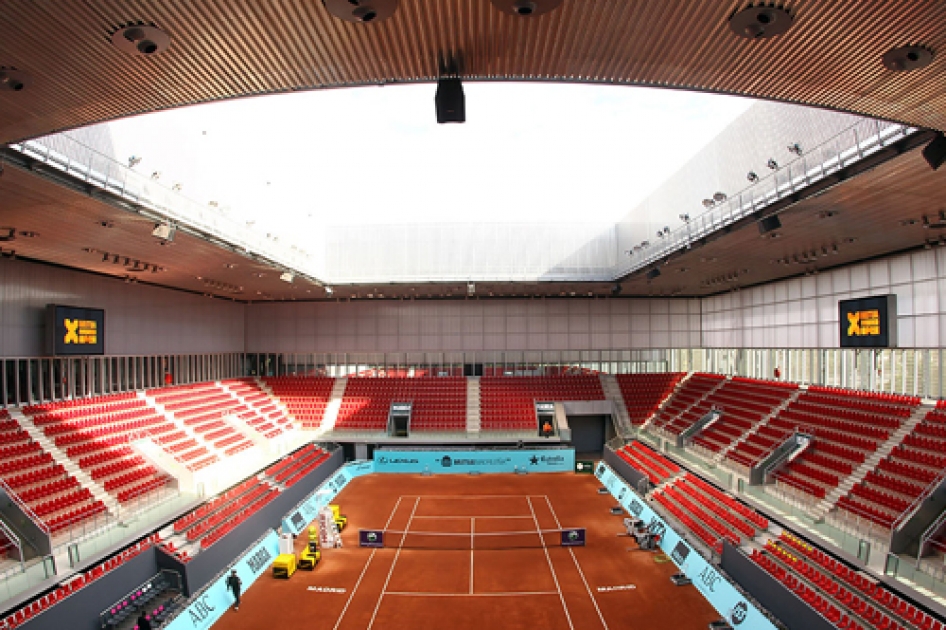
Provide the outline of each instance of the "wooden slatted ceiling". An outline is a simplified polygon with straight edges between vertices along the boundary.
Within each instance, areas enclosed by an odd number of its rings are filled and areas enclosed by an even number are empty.
[[[727,17],[749,3],[730,0],[566,0],[558,10],[536,18],[519,18],[502,13],[487,0],[401,0],[399,10],[388,21],[363,25],[336,20],[315,0],[85,0],[81,2],[39,0],[4,2],[0,14],[0,66],[16,67],[33,78],[24,92],[0,92],[0,143],[143,112],[246,95],[330,87],[433,80],[441,58],[461,58],[464,76],[486,80],[578,81],[687,88],[803,103],[896,120],[946,130],[946,2],[939,0],[869,0],[861,3],[830,0],[792,0],[785,4],[796,16],[792,30],[779,38],[752,42],[732,35]],[[114,48],[107,39],[111,30],[135,20],[155,23],[172,37],[171,50],[152,58],[131,57]],[[880,56],[891,47],[920,43],[940,53],[929,67],[910,73],[893,73],[882,67]]]

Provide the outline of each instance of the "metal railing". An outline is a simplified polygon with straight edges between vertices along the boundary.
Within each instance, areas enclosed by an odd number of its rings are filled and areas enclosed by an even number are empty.
[[[946,468],[938,474],[936,478],[927,485],[924,489],[897,518],[893,521],[892,529],[896,530],[903,526],[919,509],[923,503],[936,489],[946,478]]]
[[[72,158],[36,140],[10,144],[9,148],[29,158],[40,162],[116,196],[140,213],[156,221],[168,221],[231,245],[248,254],[256,254],[284,267],[313,276],[318,275],[311,254],[294,246],[288,247],[269,237],[251,230],[246,224],[235,220],[216,208],[200,204],[148,176],[138,173],[117,161],[91,148],[66,134],[58,134],[55,138],[65,151],[86,159]]]
[[[630,251],[628,263],[621,268],[621,277],[659,261],[672,252],[690,247],[692,243],[742,219],[760,211],[785,198],[840,171],[844,168],[917,131],[913,128],[877,120],[864,119],[819,145],[807,150],[804,154],[751,184],[744,189],[694,216],[683,225],[671,230],[653,243],[649,237],[646,246],[637,246]]]
[[[40,529],[44,533],[48,536],[50,535],[50,530],[46,523],[36,515],[33,511],[4,480],[0,477],[0,486],[14,502]]]

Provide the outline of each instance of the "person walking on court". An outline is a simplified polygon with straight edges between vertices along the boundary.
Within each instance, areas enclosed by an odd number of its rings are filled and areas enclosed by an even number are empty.
[[[226,584],[227,588],[233,593],[235,600],[233,607],[234,612],[239,610],[242,583],[239,577],[238,577],[236,569],[233,569],[230,576],[227,577]]]
[[[142,611],[136,621],[137,626],[136,626],[138,630],[152,630],[152,626],[150,621],[146,613],[146,611]]]

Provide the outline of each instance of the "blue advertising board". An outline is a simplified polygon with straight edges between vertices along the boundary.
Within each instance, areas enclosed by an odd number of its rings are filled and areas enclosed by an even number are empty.
[[[775,630],[775,626],[725,578],[695,550],[653,510],[646,503],[631,487],[604,462],[599,462],[595,469],[595,475],[617,500],[625,510],[648,524],[652,531],[661,532],[660,547],[692,582],[701,593],[720,614],[736,628],[750,630]]]
[[[473,471],[484,473],[509,473],[521,470],[532,472],[570,472],[574,470],[575,456],[573,449],[518,450],[477,450],[455,451],[423,450],[376,450],[374,454],[375,472],[382,473],[468,473]]]
[[[181,611],[164,630],[207,630],[229,609],[234,600],[232,593],[227,589],[226,582],[229,570],[193,599],[186,609]],[[278,554],[278,537],[275,531],[271,531],[261,541],[236,561],[232,567],[237,573],[242,583],[242,590],[246,591],[260,575],[267,571]]]
[[[374,472],[375,467],[374,462],[366,460],[351,462],[341,467],[331,477],[327,479],[313,492],[283,518],[282,523],[282,531],[291,533],[295,536],[300,534],[311,522],[315,520],[320,510],[331,502],[344,487],[348,484],[351,479]]]

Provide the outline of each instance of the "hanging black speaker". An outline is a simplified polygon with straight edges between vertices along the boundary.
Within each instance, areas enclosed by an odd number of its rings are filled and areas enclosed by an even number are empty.
[[[926,145],[922,151],[922,155],[932,169],[936,170],[946,162],[946,138],[943,133],[938,133],[934,139],[930,143]]]
[[[461,80],[457,78],[440,78],[438,82],[438,86],[435,99],[437,122],[442,124],[451,122],[458,123],[465,123],[465,99]]]
[[[773,215],[762,219],[758,222],[759,231],[761,235],[765,235],[767,233],[781,228],[782,225],[777,215]]]

